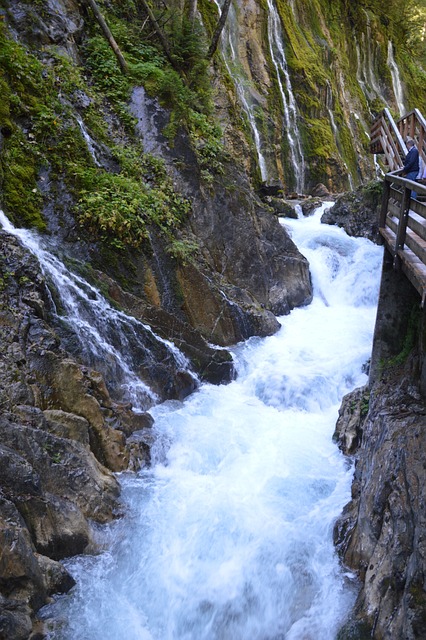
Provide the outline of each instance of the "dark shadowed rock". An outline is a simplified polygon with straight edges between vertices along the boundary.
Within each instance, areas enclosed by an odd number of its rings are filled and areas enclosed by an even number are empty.
[[[318,197],[320,198],[327,197],[331,194],[327,188],[324,184],[320,183],[318,183],[311,191],[311,195],[314,197]]]
[[[334,206],[323,214],[321,221],[326,224],[333,224],[343,228],[349,236],[365,237],[377,243],[379,239],[378,224],[378,216],[380,209],[382,193],[382,182],[373,182],[352,192],[346,193],[338,197]]]

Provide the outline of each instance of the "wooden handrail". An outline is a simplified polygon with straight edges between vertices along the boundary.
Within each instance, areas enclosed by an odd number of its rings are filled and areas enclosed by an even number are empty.
[[[407,149],[400,131],[391,115],[389,109],[385,108],[379,115],[374,122],[371,128],[371,133],[370,152],[377,154],[384,154],[388,165],[391,171],[401,167],[403,163],[403,159],[407,153]]]
[[[426,185],[404,178],[400,174],[402,169],[385,174],[381,210],[379,216],[379,231],[388,249],[393,257],[394,268],[402,270],[420,294],[423,306],[426,299]],[[413,191],[417,193],[417,199],[410,198]]]
[[[391,171],[385,175],[381,210],[379,216],[379,231],[393,258],[394,269],[401,269],[420,294],[423,306],[426,300],[426,185],[402,177],[403,167],[403,159],[408,151],[404,141],[407,136],[412,137],[416,142],[421,157],[426,166],[426,120],[418,109],[414,109],[395,122],[389,110],[385,108],[374,121],[371,130],[370,152],[377,154],[384,154],[388,165]],[[413,191],[418,194],[416,200],[411,197]]]
[[[426,120],[418,109],[414,109],[400,118],[395,124],[403,137],[409,135],[416,140],[418,149],[424,164],[426,164]]]

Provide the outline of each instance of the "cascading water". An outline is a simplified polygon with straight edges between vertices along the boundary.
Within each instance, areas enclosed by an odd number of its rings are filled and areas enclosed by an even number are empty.
[[[332,542],[333,522],[350,496],[351,468],[331,440],[341,398],[348,391],[367,382],[363,367],[370,354],[382,250],[365,239],[350,238],[339,228],[319,225],[321,209],[313,217],[285,222],[296,243],[310,261],[315,292],[313,304],[283,317],[280,332],[266,339],[252,339],[234,349],[240,377],[227,386],[204,385],[183,403],[169,402],[153,407],[155,443],[151,468],[121,479],[128,515],[100,533],[100,541],[108,550],[95,557],[81,557],[66,564],[78,583],[71,594],[62,597],[43,611],[50,640],[284,640],[331,640],[353,604],[356,588],[355,579],[340,568]]]
[[[76,119],[88,148],[90,154],[96,166],[100,167],[101,163],[99,162],[95,148],[95,144],[93,140],[88,132],[84,123],[80,116],[76,115]]]
[[[231,3],[225,25],[221,35],[221,49],[224,61],[228,72],[230,76],[234,81],[237,94],[243,108],[247,116],[252,132],[258,157],[258,161],[262,182],[268,181],[268,173],[265,158],[261,148],[261,138],[259,129],[256,120],[256,108],[260,105],[256,99],[253,83],[246,73],[240,60],[238,50],[239,50],[238,43],[239,35],[237,14],[234,5]],[[222,9],[219,0],[214,0],[220,14]]]
[[[394,59],[393,52],[393,46],[391,41],[388,41],[388,52],[387,63],[391,73],[392,83],[393,89],[399,112],[401,116],[405,114],[404,94],[402,84],[400,79],[399,70],[397,65]]]
[[[379,44],[372,38],[370,16],[366,10],[362,9],[366,17],[366,33],[362,33],[361,40],[361,48],[355,38],[356,45],[357,63],[357,79],[365,94],[371,99],[378,97],[385,105],[389,106],[380,86],[380,82],[375,69],[375,62],[378,58]]]
[[[270,53],[276,72],[283,108],[284,124],[285,134],[289,142],[290,158],[295,178],[296,189],[298,193],[303,193],[304,189],[305,161],[301,144],[297,120],[297,109],[292,87],[283,45],[283,32],[278,12],[272,0],[267,0],[268,12],[268,37]],[[285,83],[285,89],[281,78],[281,73],[284,77]]]
[[[158,401],[158,397],[141,378],[140,370],[144,363],[148,366],[155,360],[150,348],[154,348],[164,361],[172,361],[177,370],[189,371],[189,363],[183,354],[171,343],[156,335],[149,326],[113,308],[95,287],[91,285],[80,276],[70,272],[60,260],[42,247],[42,242],[33,232],[25,229],[16,229],[1,210],[0,212],[0,225],[6,231],[17,237],[38,259],[43,272],[47,279],[52,282],[61,308],[59,317],[70,336],[70,343],[79,342],[78,352],[84,362],[95,368],[103,374],[109,390],[116,399],[131,402],[136,409],[145,410]]]
[[[327,82],[326,99],[326,107],[329,114],[330,122],[337,148],[342,155],[342,150],[339,138],[339,134],[337,126],[335,122],[334,116],[332,108],[333,102],[333,98],[331,84],[328,80]],[[354,190],[354,182],[351,174],[346,163],[343,163],[347,171],[348,179],[351,190]]]

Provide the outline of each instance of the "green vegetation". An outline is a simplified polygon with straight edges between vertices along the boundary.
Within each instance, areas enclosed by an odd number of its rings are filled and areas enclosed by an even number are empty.
[[[78,220],[94,234],[99,236],[105,243],[119,249],[127,246],[138,247],[149,237],[149,225],[155,224],[164,232],[169,233],[180,224],[190,211],[190,203],[174,191],[164,172],[163,176],[162,187],[154,189],[142,183],[148,159],[146,156],[143,163],[136,157],[130,158],[125,156],[124,150],[119,150],[122,161],[122,170],[120,174],[111,173],[95,167],[82,167],[77,164],[68,167],[73,177],[78,195],[77,208]],[[155,160],[153,164],[158,170]]]
[[[407,325],[407,327],[402,348],[400,352],[395,356],[389,359],[386,364],[386,368],[393,367],[397,367],[403,365],[414,348],[416,344],[419,332],[419,324],[421,317],[421,311],[417,306],[413,306],[411,310]]]
[[[89,66],[94,73],[95,85],[90,88],[79,69],[64,58],[53,54],[50,67],[43,65],[20,45],[8,38],[5,28],[0,24],[0,81],[3,97],[0,109],[0,126],[4,139],[1,154],[1,204],[15,224],[45,229],[43,215],[44,199],[40,188],[39,175],[42,168],[49,172],[49,180],[63,180],[76,201],[75,211],[78,222],[106,244],[120,250],[126,246],[138,247],[148,236],[148,226],[155,225],[170,236],[190,212],[190,203],[176,192],[162,162],[145,154],[136,139],[130,140],[126,146],[116,145],[112,147],[101,110],[102,96],[107,96],[125,128],[133,130],[133,121],[125,107],[131,85],[130,80],[118,72],[115,60],[102,38],[95,36],[88,44]],[[97,139],[108,143],[119,168],[119,173],[111,173],[95,165],[76,120],[67,104],[77,90],[84,92],[90,102],[85,115],[87,124],[96,134]],[[209,168],[214,168],[219,132],[203,115],[194,113],[191,122],[191,130],[200,150],[201,166],[209,162]],[[26,123],[25,131],[14,122],[16,116]],[[57,97],[59,90],[64,99],[61,103]],[[209,138],[201,143],[203,132]]]

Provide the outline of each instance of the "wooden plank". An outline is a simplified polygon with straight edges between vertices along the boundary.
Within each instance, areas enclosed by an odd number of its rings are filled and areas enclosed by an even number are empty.
[[[389,201],[388,206],[388,213],[389,213],[393,216],[395,216],[399,218],[400,212],[400,203],[397,203],[393,201]]]
[[[415,232],[408,228],[407,230],[405,241],[406,246],[421,260],[423,264],[426,263],[426,241],[419,237]]]
[[[410,209],[416,213],[423,218],[426,219],[426,203],[422,202],[418,200],[412,200],[410,204]],[[418,192],[419,193],[420,189]]]
[[[422,217],[411,211],[408,220],[408,224],[409,228],[413,230],[421,239],[426,239],[426,221]]]
[[[409,250],[407,249],[397,252],[401,262],[401,266],[402,270],[419,293],[422,299],[422,307],[424,303],[426,295],[426,265],[423,264],[418,257]]]
[[[387,227],[378,228],[381,235],[384,239],[386,245],[392,256],[395,256],[396,235],[393,231]]]
[[[411,190],[406,186],[404,190],[403,198],[401,206],[401,212],[399,218],[399,223],[397,232],[396,249],[398,250],[404,247],[406,231],[409,211],[410,197]],[[411,181],[405,181],[408,183]]]
[[[396,238],[398,227],[399,221],[397,218],[388,216],[386,220],[386,226],[390,228],[395,235]]]

